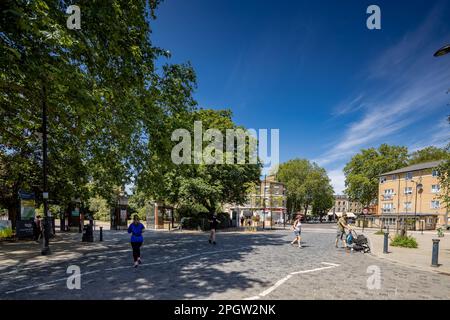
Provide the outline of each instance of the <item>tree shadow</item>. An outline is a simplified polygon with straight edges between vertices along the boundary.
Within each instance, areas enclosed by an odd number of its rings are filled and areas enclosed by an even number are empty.
[[[89,244],[83,248],[72,246],[71,253],[76,254],[76,258],[50,264],[38,265],[31,269],[23,269],[10,267],[0,271],[0,275],[9,272],[11,277],[3,276],[0,280],[0,298],[5,299],[185,299],[200,299],[226,297],[232,298],[237,291],[242,295],[247,290],[269,286],[270,282],[259,279],[254,273],[259,266],[250,264],[247,260],[248,255],[258,254],[256,251],[265,246],[275,246],[286,245],[285,234],[275,233],[263,234],[253,233],[245,234],[239,233],[219,232],[217,236],[218,245],[208,244],[208,234],[192,234],[157,232],[147,232],[142,250],[143,264],[136,269],[132,267],[133,262],[127,234],[120,233],[105,234],[104,247],[87,249]],[[78,265],[82,272],[81,290],[69,290],[66,285],[67,278],[66,269],[70,265]],[[30,265],[30,261],[24,260],[18,263]]]

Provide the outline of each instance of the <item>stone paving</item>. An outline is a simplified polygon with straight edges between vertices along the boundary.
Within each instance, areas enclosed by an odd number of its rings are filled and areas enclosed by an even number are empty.
[[[39,257],[37,243],[0,244],[0,299],[249,299],[450,299],[450,276],[407,267],[393,262],[379,259],[374,256],[334,248],[335,227],[330,225],[322,226],[305,225],[303,231],[303,249],[288,245],[293,235],[289,230],[277,230],[253,233],[235,232],[218,232],[218,245],[209,245],[207,233],[161,232],[147,231],[142,252],[143,264],[138,269],[133,268],[128,236],[125,232],[111,231],[104,232],[104,243],[82,243],[77,241],[78,234],[65,235],[52,244],[54,255],[50,257]],[[78,265],[81,270],[81,290],[69,290],[66,285],[67,277],[66,270],[69,265]],[[379,271],[379,283],[374,277],[373,270]]]

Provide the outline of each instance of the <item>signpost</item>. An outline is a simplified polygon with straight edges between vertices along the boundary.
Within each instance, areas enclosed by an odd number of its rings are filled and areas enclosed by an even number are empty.
[[[22,191],[19,191],[20,207],[20,214],[16,222],[16,233],[18,238],[21,239],[29,238],[33,238],[33,222],[35,218],[35,195],[36,194]]]

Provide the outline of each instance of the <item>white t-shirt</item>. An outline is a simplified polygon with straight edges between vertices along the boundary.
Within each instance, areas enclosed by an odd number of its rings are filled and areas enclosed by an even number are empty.
[[[297,222],[295,225],[294,230],[296,231],[300,231],[301,227],[301,223],[302,222],[298,221]]]

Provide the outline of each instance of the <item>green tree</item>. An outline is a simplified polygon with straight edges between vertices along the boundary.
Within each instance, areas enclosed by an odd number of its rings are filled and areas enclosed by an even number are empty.
[[[349,197],[351,201],[356,201],[362,203],[365,207],[377,200],[379,180],[379,176],[383,173],[401,168],[407,165],[408,161],[408,151],[406,147],[398,146],[391,146],[383,143],[378,149],[372,148],[366,149],[362,149],[358,154],[354,155],[344,168],[345,178],[346,176],[345,185],[346,187],[345,192]]]
[[[166,51],[152,46],[150,39],[150,24],[159,1],[100,1],[82,0],[76,3],[82,8],[82,30],[69,30],[66,26],[66,9],[72,1],[18,1],[6,0],[2,4],[0,43],[1,50],[0,63],[0,120],[0,205],[14,211],[18,205],[16,196],[19,189],[35,191],[38,195],[42,192],[41,181],[42,163],[40,134],[42,134],[41,119],[43,104],[48,108],[48,143],[50,200],[66,205],[73,198],[81,198],[85,201],[96,193],[112,204],[115,196],[114,188],[131,182],[151,158],[153,163],[164,164],[153,155],[161,156],[168,146],[159,142],[159,136],[169,131],[157,131],[176,124],[180,115],[195,104],[190,93],[195,82],[195,75],[190,65],[164,65],[161,71],[155,69],[155,60],[162,56],[169,57]]]
[[[314,213],[322,217],[333,205],[333,189],[326,171],[315,163],[311,163],[305,159],[294,159],[280,165],[277,176],[280,181],[285,184],[287,192],[287,200],[288,212],[293,213],[302,210],[306,213],[311,205]]]
[[[306,159],[292,159],[280,165],[277,174],[277,179],[284,184],[286,188],[287,202],[287,207],[288,213],[292,214],[302,209],[306,202],[305,189],[304,184],[312,170],[312,166],[310,162]]]
[[[261,164],[249,164],[247,151],[246,156],[246,164],[206,164],[203,159],[200,164],[182,164],[178,165],[164,158],[172,153],[167,150],[166,155],[152,154],[159,163],[156,167],[158,171],[156,172],[154,167],[144,169],[138,180],[138,190],[142,191],[153,199],[177,206],[192,206],[201,205],[209,212],[216,212],[222,204],[227,203],[243,204],[247,199],[248,189],[251,184],[259,181]],[[179,125],[189,131],[193,140],[193,127],[194,121],[202,121],[203,132],[211,128],[220,130],[225,138],[227,129],[237,129],[231,118],[231,112],[227,110],[205,110],[201,109],[192,113],[190,117],[185,118]],[[176,144],[172,142],[167,144],[170,150]],[[221,151],[225,154],[225,143],[223,143]],[[204,142],[203,149],[207,146],[208,142]]]
[[[427,162],[431,161],[440,160],[446,159],[449,155],[448,151],[443,148],[439,148],[434,146],[431,146],[418,150],[410,154],[409,161],[408,160],[409,165],[410,165]]]
[[[103,198],[99,196],[95,196],[97,197],[90,198],[88,201],[89,210],[94,214],[94,219],[104,221],[109,221],[110,219],[110,208],[107,201]]]

